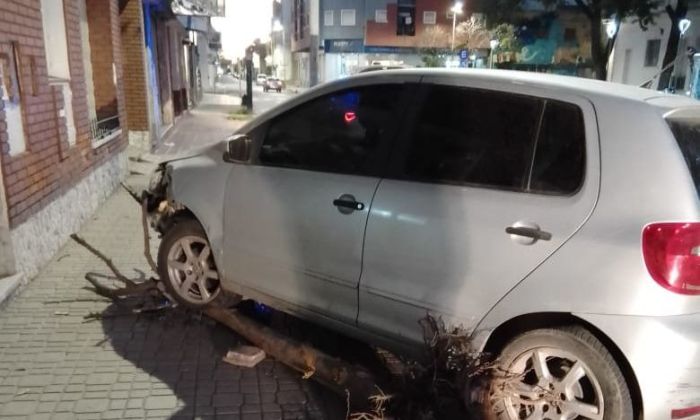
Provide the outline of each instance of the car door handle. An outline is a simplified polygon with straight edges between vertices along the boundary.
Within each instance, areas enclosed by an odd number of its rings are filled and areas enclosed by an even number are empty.
[[[362,211],[365,207],[364,203],[355,200],[354,196],[347,194],[343,194],[337,199],[333,200],[333,205],[336,206],[341,213],[347,214],[353,211]]]
[[[505,232],[511,235],[515,235],[530,238],[536,240],[542,240],[549,241],[552,237],[551,233],[543,231],[538,228],[527,227],[519,226],[510,226],[505,228]]]

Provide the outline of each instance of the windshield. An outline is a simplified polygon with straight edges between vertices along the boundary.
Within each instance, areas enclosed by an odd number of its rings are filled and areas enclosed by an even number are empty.
[[[667,121],[675,137],[684,156],[693,178],[699,195],[700,195],[700,118],[669,118]]]

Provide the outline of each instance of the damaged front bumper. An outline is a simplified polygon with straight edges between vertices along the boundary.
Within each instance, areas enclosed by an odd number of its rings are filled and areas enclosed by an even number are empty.
[[[143,191],[144,206],[144,210],[148,218],[150,226],[162,235],[171,227],[174,216],[180,211],[185,210],[183,206],[174,201],[172,197],[170,167],[167,162],[158,165],[151,177],[147,189]]]

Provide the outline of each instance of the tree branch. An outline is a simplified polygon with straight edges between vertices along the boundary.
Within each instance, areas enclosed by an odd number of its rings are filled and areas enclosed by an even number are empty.
[[[152,271],[156,274],[158,274],[157,264],[155,262],[151,254],[150,245],[150,239],[149,228],[147,218],[147,198],[144,198],[141,202],[142,223],[144,239],[144,255]]]
[[[116,300],[123,297],[144,294],[152,290],[157,290],[157,285],[153,279],[150,279],[141,283],[134,283],[123,288],[115,289],[104,286],[99,282],[97,278],[102,276],[96,273],[87,273],[84,278],[94,287],[93,291],[99,295],[112,300]]]
[[[76,242],[85,248],[104,262],[114,274],[117,279],[122,282],[128,286],[133,287],[137,284],[122,274],[116,267],[113,263],[111,259],[107,257],[101,252],[85,241],[83,238],[76,234],[71,234],[70,237]]]
[[[134,190],[130,187],[124,183],[123,182],[119,184],[129,193],[129,194],[137,203],[141,203],[141,196]]]

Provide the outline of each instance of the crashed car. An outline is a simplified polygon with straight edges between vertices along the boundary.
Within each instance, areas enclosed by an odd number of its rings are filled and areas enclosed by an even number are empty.
[[[492,354],[501,370],[514,374],[517,384],[498,393],[484,405],[501,419],[676,419],[698,417],[700,406],[700,105],[690,99],[611,83],[523,72],[435,70],[388,70],[355,76],[312,89],[247,123],[229,139],[194,156],[161,164],[150,186],[148,207],[153,224],[163,236],[158,255],[159,271],[170,295],[182,305],[201,307],[214,304],[226,293],[241,295],[407,355],[419,356],[424,346],[419,320],[429,313],[470,332],[475,349]]]

